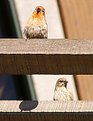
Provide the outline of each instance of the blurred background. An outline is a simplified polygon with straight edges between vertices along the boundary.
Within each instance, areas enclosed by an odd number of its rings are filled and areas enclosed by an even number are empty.
[[[54,39],[58,38],[64,39],[62,38],[77,39],[92,39],[93,37],[93,14],[92,10],[93,6],[93,1],[91,0],[87,1],[87,0],[47,0],[47,3],[46,0],[0,0],[0,37],[3,38],[22,38],[22,31],[24,27],[27,20],[34,10],[36,6],[40,5],[44,7],[46,11],[46,18],[48,25],[48,37],[49,39],[54,38]],[[73,93],[75,101],[79,99],[84,100],[92,100],[93,98],[92,92],[93,90],[93,76],[91,75],[0,75],[0,99],[8,99],[14,100],[12,99],[25,100],[53,100],[53,96],[56,80],[61,77],[65,77],[68,81],[68,90],[69,90]]]

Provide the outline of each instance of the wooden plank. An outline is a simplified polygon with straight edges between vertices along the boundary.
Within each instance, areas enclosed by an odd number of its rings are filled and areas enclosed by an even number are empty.
[[[84,121],[82,120],[87,121],[87,120],[92,121],[93,119],[93,101],[69,101],[65,102],[51,101],[19,101],[0,101],[0,121],[9,121],[13,120],[18,121],[22,120],[23,121],[27,120],[42,121],[42,120],[44,121],[48,120],[49,121],[56,121],[54,120],[61,121],[71,121],[73,120]]]
[[[59,1],[59,5],[61,12],[61,14],[64,25],[65,34],[66,38],[72,39],[73,38],[82,39],[86,38],[87,39],[93,39],[93,16],[92,12],[93,6],[93,0],[69,0],[71,1],[65,0],[59,0],[58,3]]]
[[[7,113],[12,112],[24,112],[22,113],[27,112],[93,112],[93,101],[36,101],[38,100],[34,101],[25,101],[9,100],[11,101],[7,100],[2,100],[4,101],[0,101],[0,113],[3,112],[3,113],[6,112],[4,113],[9,112]]]
[[[2,121],[14,121],[12,120],[17,121],[27,121],[25,120],[32,121],[48,121],[46,120],[51,121],[56,121],[54,120],[59,121],[76,121],[74,120],[81,121],[92,121],[93,119],[93,113],[88,113],[90,114],[86,113],[73,113],[75,114],[69,113],[36,113],[38,114],[32,113],[28,113],[30,114],[24,113],[26,114],[20,113],[20,116],[19,113],[15,113],[14,115],[14,113],[10,114],[9,113],[5,115],[3,114],[1,114],[0,119]]]
[[[93,49],[92,44],[93,46],[93,41],[88,40],[84,41],[75,40],[73,43],[73,40],[56,40],[58,39],[52,40],[30,40],[26,41],[21,39],[17,39],[20,41],[16,41],[16,39],[12,40],[13,39],[9,40],[1,39],[0,42],[0,73],[6,74],[4,73],[11,74],[50,74],[61,74],[59,73],[65,74],[63,73],[70,74],[78,74],[83,73],[81,74],[93,73]]]
[[[76,81],[77,91],[79,95],[79,98],[83,100],[93,100],[93,75],[77,75],[76,77],[75,75]]]

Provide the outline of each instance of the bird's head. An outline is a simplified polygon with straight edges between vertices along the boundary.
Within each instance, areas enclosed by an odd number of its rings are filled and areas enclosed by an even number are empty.
[[[67,85],[68,81],[64,78],[59,78],[56,83],[56,87],[67,87]]]
[[[39,13],[45,14],[45,10],[44,7],[40,6],[37,6],[35,10],[38,14]]]
[[[34,11],[33,13],[33,17],[37,18],[40,17],[45,16],[45,11],[44,7],[40,6],[37,6]]]

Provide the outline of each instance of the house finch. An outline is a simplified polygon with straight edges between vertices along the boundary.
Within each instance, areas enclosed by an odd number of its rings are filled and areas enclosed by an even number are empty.
[[[73,96],[72,95],[67,89],[67,85],[68,81],[67,82],[65,78],[59,78],[56,83],[54,93],[54,99],[53,97],[54,101],[66,101],[73,100]]]
[[[40,39],[47,38],[48,34],[47,25],[45,17],[45,9],[41,6],[37,6],[33,13],[32,14],[32,15],[28,20],[24,29],[23,33],[23,37],[26,39],[37,38],[42,38]]]

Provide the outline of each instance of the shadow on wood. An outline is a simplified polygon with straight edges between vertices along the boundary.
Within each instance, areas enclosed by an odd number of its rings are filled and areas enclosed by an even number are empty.
[[[31,110],[36,108],[38,105],[38,101],[22,101],[19,106],[19,107],[22,113],[22,111],[25,111],[31,111]]]

